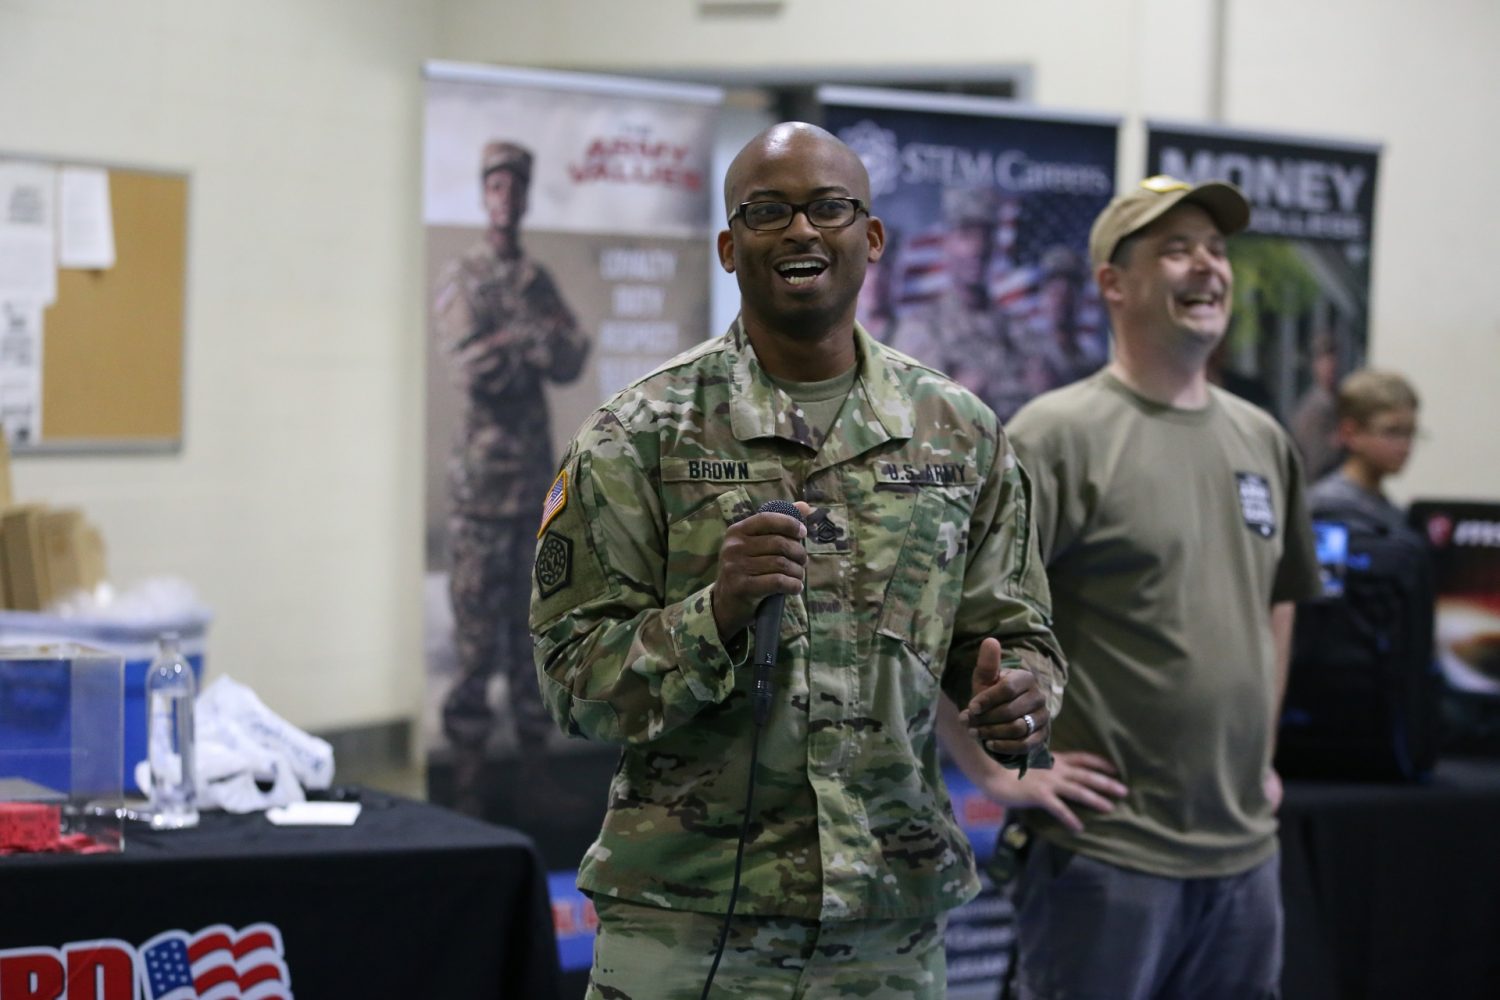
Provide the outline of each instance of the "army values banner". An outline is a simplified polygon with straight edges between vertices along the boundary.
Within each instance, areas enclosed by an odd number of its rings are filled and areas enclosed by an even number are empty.
[[[1108,327],[1087,267],[1087,237],[1092,221],[1114,193],[1118,118],[1032,111],[1008,101],[829,86],[819,91],[827,127],[857,151],[871,174],[873,210],[885,223],[888,243],[882,261],[870,268],[860,301],[860,321],[876,338],[941,369],[984,399],[1005,420],[1029,398],[1095,371],[1108,357]]]
[[[1211,179],[1230,181],[1244,191],[1253,211],[1247,231],[1229,242],[1235,280],[1232,326],[1213,363],[1211,375],[1225,387],[1273,413],[1288,427],[1301,450],[1309,479],[1316,479],[1336,466],[1334,391],[1340,377],[1365,363],[1367,348],[1371,254],[1379,147],[1375,145],[1149,122],[1146,175],[1168,174],[1193,183]]]
[[[602,764],[604,778],[572,797],[557,776],[593,775],[587,752],[571,753],[540,701],[527,618],[537,531],[562,450],[586,416],[611,394],[708,334],[710,164],[719,90],[573,74],[432,63],[426,66],[422,199],[426,249],[427,351],[425,628],[429,793],[434,800],[525,829],[546,849],[560,845],[551,867],[573,865],[597,829],[612,752]]]

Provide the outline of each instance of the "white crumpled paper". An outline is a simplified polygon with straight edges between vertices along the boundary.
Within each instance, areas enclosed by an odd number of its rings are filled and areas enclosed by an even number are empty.
[[[144,579],[122,590],[107,581],[100,582],[91,591],[75,590],[63,595],[49,608],[49,612],[63,618],[84,619],[90,622],[114,622],[136,627],[154,627],[168,623],[207,623],[212,617],[190,584],[176,577],[160,576]]]
[[[334,772],[333,748],[325,741],[301,731],[267,708],[251,689],[223,675],[211,683],[196,698],[194,715],[196,788],[199,809],[219,808],[232,813],[246,813],[306,801],[305,789],[325,789],[331,784]],[[135,766],[138,786],[150,788],[149,761],[143,761]],[[259,785],[270,784],[268,792]]]

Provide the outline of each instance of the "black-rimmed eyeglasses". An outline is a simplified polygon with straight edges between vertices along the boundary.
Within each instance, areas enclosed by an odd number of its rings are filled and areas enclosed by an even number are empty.
[[[816,199],[806,203],[798,204],[781,201],[754,201],[742,203],[728,219],[730,225],[739,217],[749,229],[757,231],[774,231],[788,228],[797,214],[802,212],[813,226],[822,229],[839,229],[851,225],[862,210],[868,214],[868,207],[858,198],[833,197]]]

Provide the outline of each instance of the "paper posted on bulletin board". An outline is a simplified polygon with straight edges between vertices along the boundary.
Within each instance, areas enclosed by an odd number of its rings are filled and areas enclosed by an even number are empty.
[[[186,224],[186,178],[140,170],[57,162],[0,154],[0,421],[14,450],[77,450],[176,446],[181,436],[181,390]]]

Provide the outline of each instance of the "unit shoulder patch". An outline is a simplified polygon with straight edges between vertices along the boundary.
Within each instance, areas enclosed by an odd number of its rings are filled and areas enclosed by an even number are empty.
[[[573,540],[555,531],[547,531],[538,546],[535,564],[535,576],[539,595],[544,599],[571,585],[573,573]]]

